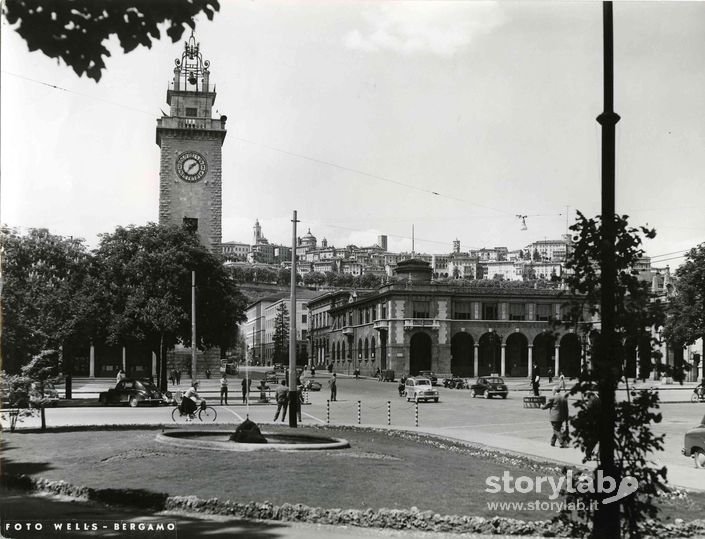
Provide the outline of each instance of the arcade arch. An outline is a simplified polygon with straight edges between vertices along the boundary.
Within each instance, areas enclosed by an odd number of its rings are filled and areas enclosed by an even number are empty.
[[[451,373],[456,376],[463,377],[474,377],[474,341],[471,335],[465,332],[461,332],[454,335],[451,340]]]

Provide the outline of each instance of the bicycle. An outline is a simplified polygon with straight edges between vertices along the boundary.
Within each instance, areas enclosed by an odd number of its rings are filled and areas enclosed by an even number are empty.
[[[196,411],[191,414],[187,414],[182,411],[180,403],[174,407],[171,414],[173,422],[180,423],[184,423],[188,422],[189,416],[197,417],[202,422],[215,422],[217,416],[217,412],[214,407],[206,405],[205,401],[202,400]]]
[[[699,388],[695,388],[693,393],[691,397],[691,402],[695,403],[700,402],[705,402],[705,392],[701,393],[699,392]]]

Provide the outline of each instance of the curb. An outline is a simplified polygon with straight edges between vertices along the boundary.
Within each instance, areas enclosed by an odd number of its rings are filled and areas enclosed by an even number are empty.
[[[64,496],[80,501],[92,501],[117,506],[146,508],[151,510],[218,515],[241,519],[304,523],[367,528],[466,534],[555,537],[582,536],[580,525],[561,521],[557,518],[550,520],[526,521],[503,517],[490,518],[439,514],[432,511],[420,511],[414,507],[410,509],[331,509],[288,503],[278,506],[268,501],[241,503],[220,500],[216,498],[204,499],[193,496],[173,496],[136,489],[96,489],[74,485],[63,481],[51,481],[40,478],[36,479],[25,475],[6,475],[0,478],[0,483],[14,489]],[[646,537],[672,538],[705,535],[705,520],[696,520],[678,525],[650,521],[644,522],[643,531],[647,531]]]

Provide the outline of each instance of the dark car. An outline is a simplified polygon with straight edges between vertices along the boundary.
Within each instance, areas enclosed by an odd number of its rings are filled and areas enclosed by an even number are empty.
[[[438,381],[437,377],[432,371],[428,370],[423,370],[418,372],[418,377],[421,377],[426,378],[430,380],[432,385],[434,386],[438,385]]]
[[[322,384],[314,380],[309,379],[304,382],[303,386],[305,390],[314,391],[320,391],[322,387]]]
[[[105,392],[101,392],[99,396],[99,402],[104,405],[115,404],[128,404],[133,407],[135,407],[142,403],[153,404],[167,404],[169,400],[168,396],[163,395],[154,384],[146,380],[140,380],[127,378],[118,382],[115,387]]]
[[[470,386],[473,398],[479,395],[488,399],[495,395],[500,396],[506,399],[508,393],[508,389],[501,377],[479,377],[476,382],[476,383]]]
[[[468,387],[466,379],[454,376],[453,377],[443,379],[443,386],[451,389],[467,389]]]
[[[684,438],[684,446],[682,450],[683,455],[693,458],[696,468],[705,468],[705,418],[704,416],[699,425],[687,431]]]

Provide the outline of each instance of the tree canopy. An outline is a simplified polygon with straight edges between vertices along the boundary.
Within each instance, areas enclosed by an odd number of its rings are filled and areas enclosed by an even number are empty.
[[[664,336],[674,343],[682,345],[690,345],[700,338],[705,339],[705,242],[689,250],[684,264],[675,271],[676,280],[675,295],[671,298],[668,310],[669,317],[664,331]]]
[[[24,235],[13,229],[3,228],[0,232],[0,248],[2,252],[2,347],[3,369],[16,372],[34,356],[47,349],[58,349],[68,341],[78,336],[85,328],[80,291],[84,288],[90,256],[82,240],[57,236],[44,229],[33,229]]]
[[[217,258],[200,243],[196,235],[180,227],[150,224],[140,227],[118,227],[114,233],[101,235],[100,245],[95,254],[94,275],[99,282],[101,311],[109,313],[105,336],[109,342],[145,341],[160,358],[160,379],[166,384],[165,350],[177,343],[200,348],[219,346],[223,349],[234,343],[236,336],[236,324],[243,321],[246,300]],[[196,273],[196,315],[197,343],[191,343],[191,271]]]
[[[150,48],[153,40],[160,39],[161,35],[158,25],[167,24],[166,32],[173,42],[179,40],[187,26],[195,28],[194,17],[203,12],[210,21],[220,8],[218,0],[123,0],[118,2],[106,0],[5,0],[3,10],[6,19],[26,42],[30,51],[40,50],[46,56],[63,60],[79,76],[85,75],[97,82],[101,77],[105,64],[104,58],[111,55],[104,42],[115,34],[124,52],[128,53],[140,45]]]

